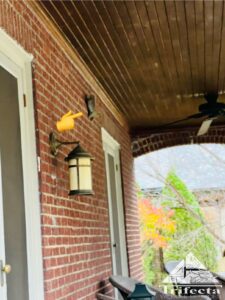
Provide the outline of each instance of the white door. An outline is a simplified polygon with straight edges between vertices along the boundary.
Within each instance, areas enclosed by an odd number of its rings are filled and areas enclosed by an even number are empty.
[[[6,263],[5,260],[5,245],[4,241],[5,241],[4,237],[4,233],[3,210],[3,206],[2,187],[2,181],[1,162],[1,155],[0,157],[0,299],[4,300],[8,299],[6,297],[7,292],[6,283],[6,275],[4,271],[3,273],[3,269]]]
[[[25,212],[24,189],[23,170],[21,140],[21,132],[19,106],[18,83],[17,79],[4,68],[0,66],[0,147],[1,155],[0,194],[0,202],[1,226],[0,230],[1,234],[0,239],[1,250],[0,261],[1,266],[0,270],[1,288],[5,298],[0,298],[6,300],[28,300],[28,276],[27,253],[27,244],[26,231]],[[9,265],[11,265],[12,270],[10,271]]]
[[[103,147],[105,155],[106,178],[107,180],[107,190],[109,209],[110,226],[111,246],[113,273],[113,275],[119,275],[128,276],[127,250],[125,233],[124,214],[122,187],[121,173],[120,166],[120,146],[115,139],[114,139],[108,134],[106,130],[102,128],[102,135]]]
[[[6,276],[3,273],[4,285],[0,283],[0,300],[6,300],[44,300],[43,277],[43,268],[41,238],[40,206],[38,186],[38,176],[35,132],[33,99],[32,82],[32,61],[33,57],[29,54],[12,39],[4,30],[0,28],[0,138],[1,166],[0,215],[0,258],[4,268],[5,262],[12,266],[12,272]],[[2,275],[1,268],[0,269],[0,275]]]

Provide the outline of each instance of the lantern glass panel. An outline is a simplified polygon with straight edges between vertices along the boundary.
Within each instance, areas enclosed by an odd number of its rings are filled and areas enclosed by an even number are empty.
[[[91,159],[89,158],[79,158],[79,189],[82,190],[92,190],[92,182],[91,165]]]
[[[77,159],[73,159],[69,161],[69,169],[70,185],[70,190],[78,190],[79,186],[78,188],[78,172],[77,163]]]

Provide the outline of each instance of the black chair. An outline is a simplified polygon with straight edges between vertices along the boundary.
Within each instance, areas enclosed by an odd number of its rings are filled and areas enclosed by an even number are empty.
[[[128,295],[132,292],[134,291],[135,285],[138,281],[134,279],[129,277],[119,276],[110,276],[109,280],[114,287],[118,289],[120,293],[124,300],[127,300]],[[211,299],[207,296],[190,296],[192,297],[187,296],[181,297],[163,293],[161,290],[151,286],[147,285],[146,285],[149,289],[156,293],[155,300],[205,300],[209,300]]]
[[[221,300],[225,300],[225,276],[223,274],[212,272],[212,273],[219,282],[221,285],[219,299]]]
[[[98,300],[115,300],[117,299],[113,298],[110,296],[99,293],[96,295],[96,296]]]

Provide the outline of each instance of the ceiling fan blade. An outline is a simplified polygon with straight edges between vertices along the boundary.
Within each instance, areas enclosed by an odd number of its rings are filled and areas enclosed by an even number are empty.
[[[178,123],[192,119],[196,119],[208,116],[208,113],[202,112],[198,113],[197,113],[186,118],[179,120],[169,123],[163,125],[158,128],[160,128],[169,126],[174,125]]]
[[[203,121],[198,131],[197,136],[199,136],[203,135],[207,133],[214,119],[217,119],[215,118],[209,118],[211,119],[207,119]]]
[[[165,127],[177,124],[178,123],[188,120],[190,118],[183,118],[185,119],[181,119],[170,123],[165,124],[159,127],[162,128],[160,127]]]
[[[200,112],[195,114],[194,114],[186,118],[187,120],[190,119],[196,119],[208,116],[209,115],[208,112]]]

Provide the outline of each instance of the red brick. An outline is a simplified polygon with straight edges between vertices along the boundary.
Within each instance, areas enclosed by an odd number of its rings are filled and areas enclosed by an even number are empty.
[[[185,145],[193,143],[195,144],[204,143],[225,143],[225,131],[224,126],[219,125],[215,126],[209,130],[209,132],[203,136],[196,137],[196,135],[198,128],[184,128],[175,130],[171,128],[168,133],[168,130],[164,132],[154,133],[147,133],[139,135],[135,135],[133,138],[134,147],[133,148],[133,157],[137,157],[146,153],[162,149],[162,148],[176,146],[181,145]]]
[[[137,215],[136,198],[133,171],[133,160],[128,126],[122,127],[107,109],[100,99],[97,99],[97,109],[104,117],[91,122],[86,115],[86,109],[83,95],[93,92],[92,89],[71,63],[63,51],[29,6],[29,1],[6,1],[0,1],[0,25],[26,50],[34,55],[33,70],[33,80],[37,143],[37,152],[40,156],[41,164],[39,187],[41,207],[43,260],[45,283],[45,300],[71,300],[94,299],[99,287],[99,282],[105,280],[107,290],[110,286],[107,280],[112,273],[108,211],[105,177],[104,155],[101,140],[101,127],[105,128],[121,145],[122,175],[123,174],[125,214],[127,234],[127,241],[130,275],[141,279],[142,273],[140,255],[141,257],[138,229],[139,224]],[[72,147],[62,147],[57,157],[53,158],[49,152],[48,135],[55,127],[56,121],[70,109],[75,112],[82,111],[85,116],[76,122],[76,130],[60,135],[60,139],[68,140],[79,139],[83,147],[95,157],[93,168],[93,182],[95,195],[90,197],[68,197],[68,169],[64,159]],[[128,230],[130,225],[134,230]]]

